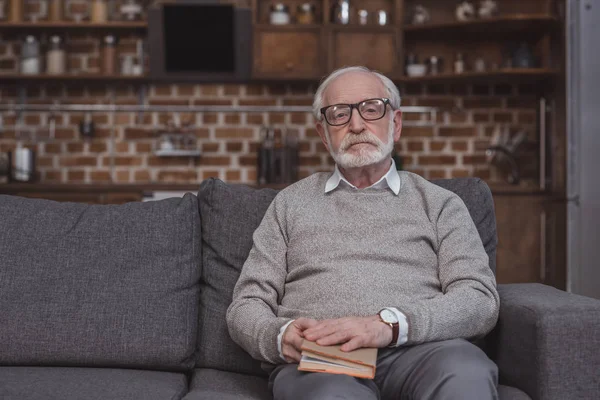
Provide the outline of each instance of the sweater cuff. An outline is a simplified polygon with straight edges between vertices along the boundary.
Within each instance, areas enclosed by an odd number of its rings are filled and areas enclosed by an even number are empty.
[[[281,327],[279,333],[277,337],[277,347],[279,355],[284,362],[287,362],[282,352],[282,345],[283,335],[288,326],[295,320],[291,320]]]
[[[394,345],[395,348],[404,344],[408,341],[408,331],[409,327],[406,315],[396,308],[394,307],[385,307],[396,315],[399,325],[399,332],[397,341]]]

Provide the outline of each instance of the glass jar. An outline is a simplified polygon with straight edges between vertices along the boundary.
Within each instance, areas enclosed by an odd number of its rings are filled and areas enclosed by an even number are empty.
[[[64,18],[63,1],[61,0],[50,0],[48,14],[48,20],[52,22],[55,22],[62,21]]]
[[[103,40],[104,44],[102,52],[102,73],[109,75],[113,75],[115,74],[117,58],[116,49],[117,38],[113,35],[106,35]]]
[[[103,23],[108,21],[108,5],[107,0],[93,0],[91,6],[91,10],[90,15],[91,22],[98,23]]]
[[[290,23],[290,19],[289,8],[288,6],[282,3],[275,3],[270,8],[270,24],[277,25],[285,25]]]
[[[298,6],[297,11],[296,20],[298,24],[314,24],[316,21],[315,10],[315,6],[310,3],[304,3]]]
[[[21,47],[20,70],[22,74],[31,75],[36,75],[41,73],[40,46],[39,41],[32,35],[27,35],[25,40]]]
[[[9,11],[9,20],[12,22],[22,22],[23,20],[23,7],[22,0],[10,0]]]
[[[50,36],[50,43],[49,48],[46,55],[46,65],[47,73],[51,75],[58,75],[66,73],[66,52],[63,46],[61,37],[57,35]]]

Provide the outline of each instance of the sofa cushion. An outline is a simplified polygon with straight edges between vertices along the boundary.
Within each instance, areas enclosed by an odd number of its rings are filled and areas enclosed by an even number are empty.
[[[123,205],[90,205],[6,196],[0,196],[0,317],[0,365],[73,366],[151,368],[166,370],[188,369],[193,366],[197,329],[200,264],[200,225],[196,196],[189,194],[184,197],[144,203],[130,203]]]
[[[182,398],[187,391],[187,380],[185,375],[181,373],[120,369],[98,368],[27,367],[26,367],[0,367],[0,398],[4,400],[104,400],[108,399],[131,400],[177,400]]]
[[[496,223],[493,198],[491,191],[487,184],[479,178],[455,178],[453,179],[442,179],[432,180],[431,182],[455,193],[463,200],[475,224],[487,254],[488,254],[490,267],[495,275],[496,269],[496,260],[497,238]]]
[[[268,381],[266,377],[262,377],[210,369],[195,369],[192,377],[189,392],[182,400],[212,400],[216,399],[223,400],[271,400],[272,396],[268,388]]]
[[[193,374],[189,392],[182,400],[211,400],[215,399],[226,400],[272,400],[272,395],[268,388],[268,380],[264,377],[252,376],[229,372],[220,371],[208,369],[196,369]],[[520,390],[510,386],[498,385],[499,400],[532,400],[529,396]]]
[[[202,224],[202,267],[198,340],[199,346],[196,366],[257,375],[264,375],[259,362],[251,358],[248,353],[230,339],[226,322],[226,311],[232,300],[232,293],[244,263],[252,246],[252,234],[260,223],[267,209],[277,192],[271,189],[258,190],[242,185],[230,185],[216,179],[210,179],[203,182],[198,193],[198,197]]]

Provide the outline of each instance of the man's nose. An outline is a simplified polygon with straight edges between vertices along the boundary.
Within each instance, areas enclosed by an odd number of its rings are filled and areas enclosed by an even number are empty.
[[[353,108],[351,111],[351,116],[349,124],[349,130],[354,133],[361,133],[365,128],[365,124],[363,119],[358,111],[358,110]]]

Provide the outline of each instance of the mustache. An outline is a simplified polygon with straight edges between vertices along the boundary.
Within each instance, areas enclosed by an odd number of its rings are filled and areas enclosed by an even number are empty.
[[[370,132],[366,131],[356,135],[357,134],[348,135],[344,138],[339,148],[344,151],[353,145],[360,143],[368,143],[380,148],[380,142],[376,136]]]

